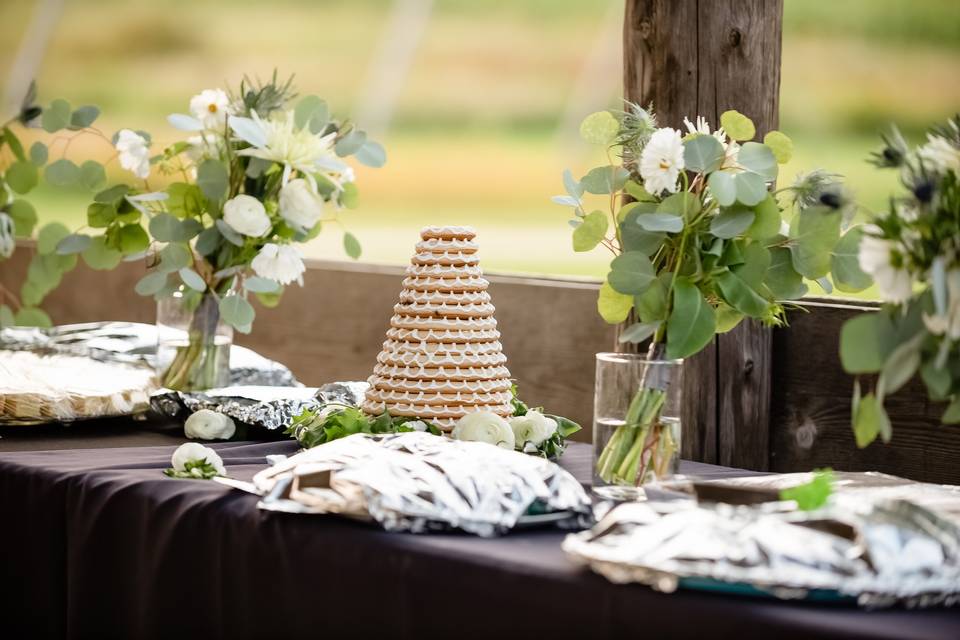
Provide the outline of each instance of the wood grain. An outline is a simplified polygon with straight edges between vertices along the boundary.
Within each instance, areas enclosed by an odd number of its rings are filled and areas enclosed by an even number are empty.
[[[641,105],[653,104],[660,124],[684,130],[683,119],[701,115],[718,128],[720,113],[735,108],[755,120],[758,139],[778,125],[781,44],[782,0],[627,0],[625,9],[624,32],[624,97]],[[688,409],[683,416],[683,453],[693,459],[756,469],[766,469],[769,434],[769,400],[771,385],[770,331],[755,323],[743,323],[732,332],[720,336],[686,365],[684,391]]]

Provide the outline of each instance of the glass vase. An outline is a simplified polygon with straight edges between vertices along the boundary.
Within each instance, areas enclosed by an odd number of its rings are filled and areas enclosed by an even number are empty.
[[[637,499],[643,497],[642,485],[666,480],[677,473],[680,449],[683,360],[652,359],[640,354],[618,353],[599,353],[596,357],[593,446],[593,491],[602,497],[614,499]]]
[[[166,388],[184,391],[195,391],[227,386],[230,378],[230,353],[233,337],[233,329],[221,320],[217,297],[209,291],[202,294],[181,290],[159,300],[157,311],[158,344],[157,349],[157,373],[160,384]]]

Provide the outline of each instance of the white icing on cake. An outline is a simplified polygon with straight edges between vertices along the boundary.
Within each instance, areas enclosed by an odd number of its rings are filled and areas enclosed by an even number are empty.
[[[420,234],[422,239],[439,238],[473,239],[476,235],[474,228],[469,226],[429,226],[422,228]]]
[[[495,329],[497,322],[493,317],[479,318],[428,318],[413,316],[394,315],[390,320],[391,327],[411,329],[454,329],[487,330]]]
[[[423,303],[401,303],[394,306],[394,310],[397,315],[408,316],[439,316],[461,318],[480,317],[489,317],[493,316],[495,309],[492,304],[487,303],[473,304],[453,304],[443,303],[439,304]]]
[[[409,276],[402,281],[405,288],[423,291],[457,292],[462,291],[483,291],[488,288],[489,283],[485,278],[479,277],[459,277],[445,278]]]

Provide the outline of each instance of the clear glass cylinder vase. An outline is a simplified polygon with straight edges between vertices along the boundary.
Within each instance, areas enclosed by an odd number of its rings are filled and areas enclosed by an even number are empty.
[[[618,353],[599,353],[596,357],[593,445],[593,485],[595,493],[603,497],[618,499],[635,499],[643,496],[642,485],[664,481],[677,473],[680,453],[683,360],[652,359],[640,354]]]
[[[184,391],[195,391],[227,386],[230,378],[230,351],[233,339],[233,329],[221,320],[217,297],[209,291],[202,294],[182,289],[158,301],[157,314],[158,343],[157,348],[157,373],[160,384],[166,388]]]

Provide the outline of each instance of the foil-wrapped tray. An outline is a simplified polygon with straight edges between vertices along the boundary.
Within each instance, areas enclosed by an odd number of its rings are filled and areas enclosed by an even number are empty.
[[[622,504],[609,511],[591,530],[567,536],[562,546],[568,557],[617,583],[640,582],[667,593],[685,587],[769,595],[787,599],[847,599],[864,607],[953,605],[960,601],[960,528],[952,515],[958,501],[957,488],[918,484],[879,474],[838,474],[839,488],[826,507],[812,512],[797,511],[793,503],[776,501],[747,504],[685,500]],[[805,479],[804,474],[785,475],[713,481],[705,485],[759,489],[792,486]]]
[[[581,528],[591,522],[591,501],[581,485],[568,471],[545,459],[503,449],[483,443],[452,440],[420,432],[383,435],[356,434],[288,457],[273,458],[273,466],[258,473],[250,484],[219,478],[224,483],[262,496],[258,506],[266,510],[308,514],[334,514],[375,521],[388,531],[422,532],[457,529],[483,537],[506,533],[528,516],[552,520],[557,526]]]

